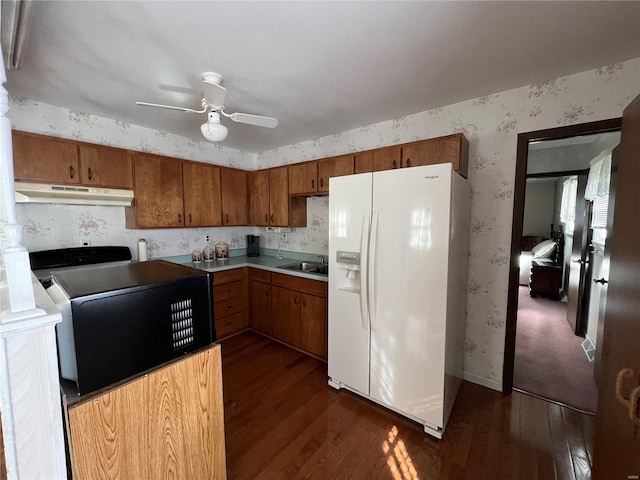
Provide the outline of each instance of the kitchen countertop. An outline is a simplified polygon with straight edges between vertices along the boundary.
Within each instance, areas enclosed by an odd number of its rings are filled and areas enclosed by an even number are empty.
[[[191,255],[183,255],[160,258],[164,260],[212,272],[216,272],[238,268],[247,267],[251,267],[278,273],[327,282],[328,280],[328,275],[290,270],[278,268],[282,266],[303,261],[319,261],[318,256],[303,254],[298,254],[291,252],[287,252],[288,256],[284,256],[280,259],[273,256],[261,254],[259,257],[249,257],[245,255],[235,255],[224,261],[203,261],[195,263],[191,261]]]

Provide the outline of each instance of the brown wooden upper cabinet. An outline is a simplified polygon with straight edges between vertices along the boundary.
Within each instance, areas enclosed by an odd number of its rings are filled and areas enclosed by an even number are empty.
[[[248,176],[249,194],[249,224],[257,226],[306,227],[306,198],[289,197],[288,176],[288,167],[284,166],[249,172]]]
[[[225,168],[221,168],[221,178],[222,220],[222,225],[227,226],[248,225],[248,196],[247,171],[237,169]]]
[[[356,153],[355,158],[355,173],[361,173],[402,168],[451,162],[454,170],[466,178],[468,171],[468,142],[462,133],[431,139]]]
[[[81,184],[88,185],[116,188],[133,189],[133,178],[131,156],[126,150],[101,146],[80,144],[79,151],[81,171]]]
[[[129,154],[126,150],[98,145],[86,144],[70,140],[25,132],[13,131],[12,134],[14,161],[14,179],[19,181],[96,186],[129,189],[133,188],[133,182],[131,160]]]
[[[354,173],[354,154],[350,154],[318,160],[318,190],[317,188],[318,193],[329,193],[329,179],[333,177],[337,177],[346,175],[350,175]]]
[[[155,228],[184,227],[182,162],[171,158],[152,155],[133,154],[134,170],[135,200],[134,206],[126,208],[126,227],[131,228]]]
[[[212,165],[196,162],[183,162],[182,168],[184,200],[184,210],[185,218],[184,227],[199,227],[218,226],[222,225],[221,183],[220,174],[220,168]]]
[[[270,174],[269,170],[265,169],[266,170],[250,171],[247,177],[249,197],[249,224],[256,226],[270,226]]]
[[[318,180],[317,182],[318,172],[317,161],[310,161],[301,163],[289,165],[288,169],[289,181],[289,195],[300,195],[317,193],[318,189]]]

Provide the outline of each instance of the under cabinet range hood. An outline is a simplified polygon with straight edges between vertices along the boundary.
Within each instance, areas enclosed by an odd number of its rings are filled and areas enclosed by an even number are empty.
[[[21,182],[15,182],[15,203],[50,203],[84,205],[125,206],[131,206],[135,194],[132,190],[97,187],[76,186],[68,185],[57,185]]]

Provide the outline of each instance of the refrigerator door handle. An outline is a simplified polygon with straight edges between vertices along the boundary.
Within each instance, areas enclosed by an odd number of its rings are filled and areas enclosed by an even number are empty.
[[[368,261],[367,276],[367,289],[368,305],[370,320],[371,330],[375,332],[375,327],[377,323],[376,318],[377,317],[375,308],[376,294],[376,274],[377,242],[378,220],[378,211],[372,211],[371,226],[369,234],[369,243],[368,260],[370,257],[372,261]]]
[[[359,301],[360,299],[361,320],[363,329],[368,330],[369,328],[369,318],[368,299],[367,284],[368,258],[369,238],[370,234],[371,212],[366,210],[363,214],[361,233],[361,245],[360,249],[361,255],[360,288]]]

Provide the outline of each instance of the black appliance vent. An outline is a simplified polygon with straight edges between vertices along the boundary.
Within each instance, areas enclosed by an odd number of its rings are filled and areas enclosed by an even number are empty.
[[[192,300],[190,299],[179,301],[171,304],[172,320],[172,342],[174,350],[181,350],[194,343],[193,324],[193,319]]]

